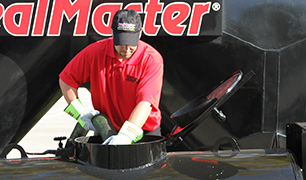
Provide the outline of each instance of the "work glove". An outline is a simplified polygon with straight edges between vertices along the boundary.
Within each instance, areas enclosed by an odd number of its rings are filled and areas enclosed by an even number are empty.
[[[101,113],[100,112],[96,110],[85,110],[85,109],[79,99],[74,99],[64,110],[64,111],[78,121],[81,126],[85,129],[87,130],[91,130],[96,131],[96,130],[91,121],[92,118],[97,115]]]
[[[118,134],[116,135],[114,135],[105,140],[102,145],[128,145],[134,143],[135,143],[140,140],[143,136],[143,130],[139,127],[133,123],[129,122],[130,121],[125,121]]]

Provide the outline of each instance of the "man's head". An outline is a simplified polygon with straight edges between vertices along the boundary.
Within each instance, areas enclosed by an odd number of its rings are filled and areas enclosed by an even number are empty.
[[[140,35],[142,28],[142,24],[140,15],[135,11],[130,9],[125,9],[117,11],[113,19],[111,28],[112,28],[113,37],[115,46],[120,45],[122,45],[137,46],[141,33]]]

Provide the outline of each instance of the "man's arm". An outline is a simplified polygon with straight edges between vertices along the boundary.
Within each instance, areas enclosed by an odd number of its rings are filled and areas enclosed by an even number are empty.
[[[118,145],[131,144],[138,141],[142,138],[143,134],[143,130],[141,128],[145,123],[152,109],[151,105],[152,104],[147,101],[140,101],[136,106],[132,112],[128,120],[124,123],[119,132],[117,135],[114,135],[105,140],[102,144],[104,145],[108,144],[109,145]]]
[[[59,78],[59,84],[63,95],[67,103],[69,104],[74,100],[78,98],[78,96],[77,89],[72,87],[68,85]]]
[[[142,101],[138,103],[131,114],[128,120],[136,125],[141,128],[143,126],[147,119],[152,109],[151,105],[152,104],[147,101]],[[59,80],[59,84],[63,95],[67,103],[69,104],[74,100],[78,98],[78,96],[77,89],[72,87],[68,85],[60,79]]]
[[[151,110],[152,110],[151,103],[147,101],[142,101],[138,103],[131,114],[128,120],[128,121],[133,123],[139,127],[141,128],[145,123],[147,119],[150,114]]]
[[[59,82],[62,93],[65,99],[68,104],[64,111],[68,114],[70,115],[77,120],[82,127],[87,130],[92,130],[96,131],[96,130],[91,121],[92,117],[93,117],[96,115],[100,114],[100,112],[96,110],[85,110],[79,99],[77,99],[78,97],[77,89],[70,86],[65,83],[60,79],[59,78]]]

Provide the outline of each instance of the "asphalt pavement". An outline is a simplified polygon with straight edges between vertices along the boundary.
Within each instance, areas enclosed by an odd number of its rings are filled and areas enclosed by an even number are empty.
[[[54,137],[64,136],[69,137],[77,122],[77,121],[65,113],[63,110],[67,105],[65,100],[62,96],[57,102],[42,118],[26,135],[18,144],[23,147],[26,152],[35,153],[41,153],[49,149],[53,150],[57,149],[59,141],[53,141]],[[87,89],[83,88],[79,88],[78,93],[79,93],[79,97],[86,109],[92,108],[91,98],[90,97],[90,93]],[[8,159],[20,158],[21,156],[18,150],[14,149],[7,155]],[[33,155],[29,155],[29,157],[52,157],[55,155],[49,154],[41,156]],[[88,136],[93,135],[93,131],[89,131]],[[63,143],[65,146],[66,140],[63,141]]]

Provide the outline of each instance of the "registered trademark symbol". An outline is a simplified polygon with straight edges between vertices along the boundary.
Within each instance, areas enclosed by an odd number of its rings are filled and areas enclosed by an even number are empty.
[[[216,2],[212,5],[212,9],[215,11],[219,11],[221,7],[221,5],[217,2]]]

